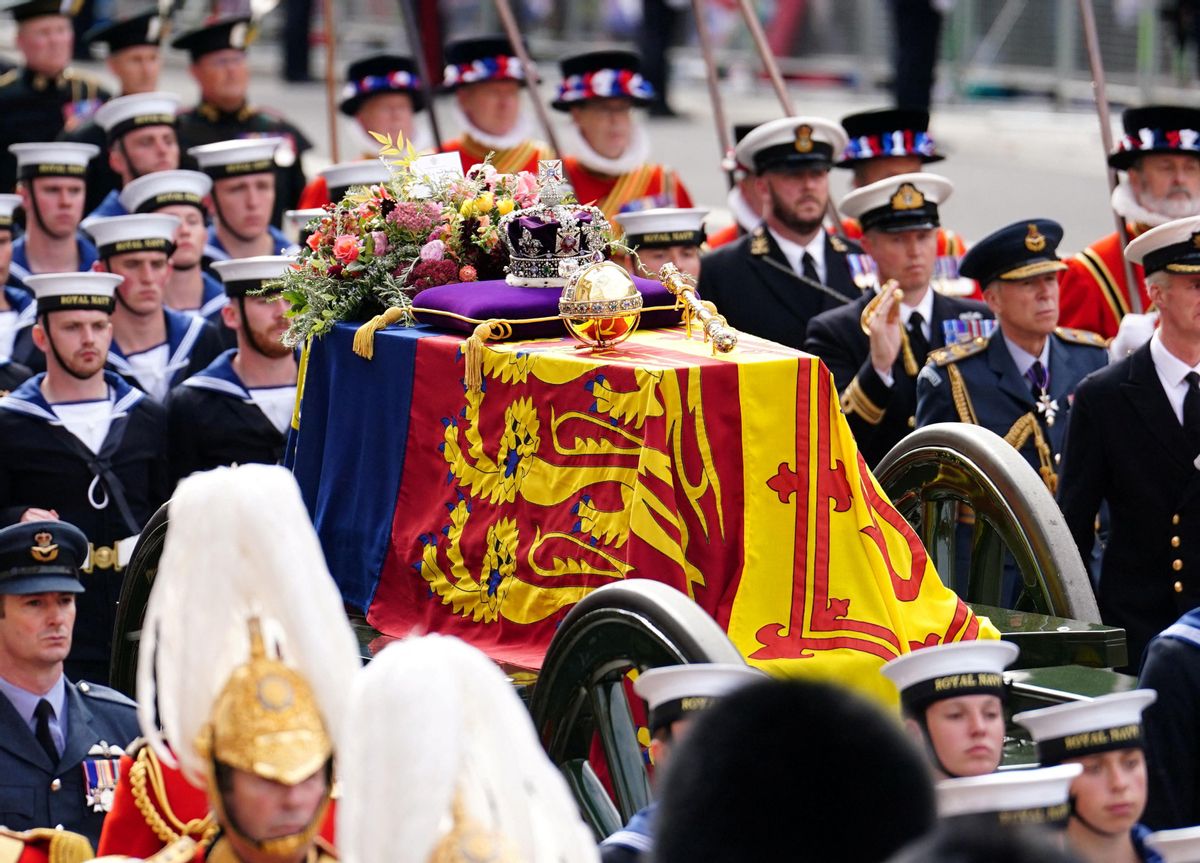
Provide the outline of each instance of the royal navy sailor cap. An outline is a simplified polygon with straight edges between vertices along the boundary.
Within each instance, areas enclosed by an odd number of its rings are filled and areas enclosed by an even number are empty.
[[[94,114],[95,122],[104,129],[110,143],[129,132],[143,127],[161,125],[175,126],[180,100],[176,94],[167,92],[149,92],[117,97],[100,106]]]
[[[83,179],[86,173],[87,165],[100,151],[96,145],[86,143],[56,142],[28,142],[9,145],[8,150],[16,157],[18,178],[23,180],[45,176],[70,177]]]
[[[310,233],[308,227],[312,220],[328,215],[324,208],[308,208],[304,209],[285,210],[283,214],[283,225],[284,233],[290,237],[297,237],[300,245],[306,241]]]
[[[22,205],[22,200],[21,196],[14,194],[0,194],[0,230],[12,231],[14,222],[14,214],[17,208]]]
[[[1046,766],[1057,764],[1068,759],[1122,749],[1143,748],[1142,715],[1145,708],[1157,700],[1155,690],[1141,689],[1110,694],[1086,701],[1076,701],[1020,713],[1012,719],[1027,729],[1036,744],[1040,763]]]
[[[116,287],[124,281],[124,276],[105,272],[70,272],[66,273],[36,274],[25,277],[24,281],[35,297],[38,315],[65,310],[96,310],[111,313],[115,305],[114,294]]]
[[[189,148],[187,152],[197,161],[199,169],[215,180],[236,176],[273,171],[276,164],[276,153],[283,139],[279,137],[262,137],[260,138],[234,139]]]
[[[755,128],[739,141],[735,149],[736,161],[759,174],[770,171],[796,167],[813,168],[829,168],[841,154],[847,143],[846,135],[840,126],[826,119],[812,116],[793,116],[770,121]]]
[[[985,286],[994,281],[1019,281],[1066,269],[1066,265],[1058,258],[1057,249],[1063,235],[1063,228],[1057,221],[1041,218],[1031,218],[1012,223],[990,234],[971,247],[960,263],[959,272],[962,277],[973,279]]]
[[[1200,215],[1171,221],[1151,229],[1131,240],[1125,249],[1125,256],[1132,263],[1142,265],[1147,276],[1160,271],[1179,274],[1200,274]]]
[[[390,178],[390,172],[387,166],[377,158],[332,164],[319,173],[326,181],[331,201],[339,202],[351,188],[361,186],[371,186],[387,182]]]
[[[632,246],[647,248],[660,248],[678,245],[700,246],[706,239],[703,223],[710,210],[703,208],[652,208],[619,214],[615,217],[624,231],[626,243]]]
[[[1200,826],[1158,831],[1146,836],[1144,844],[1159,854],[1164,863],[1200,863]]]
[[[1014,643],[998,640],[975,640],[925,647],[893,658],[881,667],[881,671],[899,690],[902,704],[907,711],[915,712],[939,700],[967,695],[992,694],[1003,698],[1005,690],[1002,674],[1005,668],[1015,661],[1020,650]]]
[[[953,184],[946,178],[932,173],[907,173],[886,178],[854,190],[843,199],[840,209],[845,216],[858,219],[864,231],[876,229],[888,232],[937,228],[940,224],[938,209],[953,193]]]
[[[189,52],[193,63],[208,54],[230,49],[244,51],[257,37],[257,26],[249,16],[237,16],[221,19],[179,34],[171,42],[171,47]]]
[[[174,238],[182,221],[178,217],[159,213],[143,213],[106,217],[91,217],[83,221],[80,227],[92,237],[97,247],[100,258],[106,260],[115,255],[140,252],[161,252],[169,256],[174,251]]]
[[[158,47],[161,43],[163,31],[163,20],[157,9],[151,9],[123,19],[118,19],[95,26],[83,35],[83,45],[107,44],[110,55],[119,51],[138,46],[151,46]]]
[[[992,816],[1000,826],[1041,825],[1062,826],[1070,816],[1069,788],[1073,779],[1083,772],[1080,764],[1064,764],[1046,768],[1011,770],[978,776],[949,779],[937,783],[936,789],[938,816],[943,819],[967,816],[981,817]]]
[[[33,521],[13,525],[0,529],[0,594],[21,595],[56,592],[80,593],[85,590],[78,577],[78,572],[88,559],[89,547],[86,536],[74,525],[61,521]]]
[[[60,15],[73,18],[78,15],[83,5],[83,0],[3,0],[0,4],[0,11],[9,11],[17,22],[22,22],[37,17],[53,15]]]
[[[762,672],[744,664],[695,663],[655,668],[642,672],[634,682],[634,692],[646,701],[650,712],[648,725],[652,733],[688,715],[707,709],[715,699],[725,696],[738,687],[765,679]]]
[[[296,262],[296,257],[284,255],[260,256],[212,262],[212,266],[223,283],[227,297],[236,298],[270,287],[272,283],[279,281],[283,276]]]
[[[150,173],[134,179],[121,190],[119,197],[121,203],[129,213],[140,213],[153,212],[167,206],[186,204],[204,210],[204,200],[211,191],[212,178],[203,172],[188,170],[171,170]]]

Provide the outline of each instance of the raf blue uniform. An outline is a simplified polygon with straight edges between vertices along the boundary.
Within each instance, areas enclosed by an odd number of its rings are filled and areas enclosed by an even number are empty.
[[[96,845],[111,796],[117,761],[122,751],[138,734],[134,702],[112,689],[85,682],[73,683],[61,675],[47,693],[31,692],[16,686],[4,676],[8,669],[0,663],[0,823],[11,829],[60,828],[80,833]],[[0,599],[49,592],[82,594],[77,572],[87,553],[87,540],[79,530],[68,523],[43,521],[14,525],[0,531]],[[38,717],[38,704],[44,699],[51,707],[43,729]]]

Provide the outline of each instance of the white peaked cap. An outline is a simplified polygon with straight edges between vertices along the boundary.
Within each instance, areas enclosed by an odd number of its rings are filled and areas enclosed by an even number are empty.
[[[1150,229],[1132,239],[1125,248],[1124,255],[1131,263],[1145,265],[1147,255],[1170,246],[1178,246],[1185,247],[1191,245],[1192,249],[1196,249],[1193,238],[1200,233],[1200,215],[1174,220]],[[1160,270],[1165,268],[1160,266],[1152,270]],[[1181,252],[1187,252],[1187,248],[1181,248]],[[1194,255],[1180,255],[1190,257]]]
[[[122,189],[119,196],[121,202],[128,212],[136,213],[145,209],[148,204],[153,208],[179,203],[198,204],[209,194],[212,186],[212,178],[202,172],[189,170],[169,170],[147,174],[133,180]]]
[[[1070,783],[1083,772],[1080,764],[1065,764],[1052,767],[1023,770],[1010,770],[978,776],[943,780],[936,784],[938,814],[940,818],[990,813],[998,813],[1064,806],[1068,803]]]
[[[168,92],[148,92],[116,97],[102,104],[96,111],[94,116],[95,122],[110,134],[124,124],[143,125],[161,125],[172,122],[179,109],[180,99],[176,94]]]
[[[926,200],[938,205],[943,204],[952,194],[954,187],[950,180],[940,175],[924,172],[895,175],[872,183],[852,191],[843,198],[840,208],[844,215],[857,219],[865,213],[890,206],[894,198],[905,184],[913,186]]]
[[[808,127],[811,141],[828,145],[831,150],[830,159],[835,162],[840,160],[848,142],[848,138],[843,128],[838,124],[825,118],[813,116],[792,116],[770,121],[757,126],[735,145],[735,157],[738,163],[753,171],[757,171],[755,156],[761,152],[770,148],[786,145],[793,145],[801,128]]]
[[[344,793],[337,803],[338,850],[345,863],[425,863],[432,859],[478,859],[517,860],[527,863],[592,863],[599,859],[595,843],[561,774],[545,755],[526,707],[503,672],[480,651],[453,637],[433,635],[399,640],[385,647],[356,678],[345,712],[348,719],[338,740],[338,774]],[[465,854],[467,837],[478,839],[474,854]],[[435,849],[446,852],[449,844],[461,853],[434,857]],[[437,728],[436,746],[428,737]]]
[[[1145,838],[1145,844],[1159,854],[1165,863],[1200,863],[1200,825],[1179,829],[1156,831]]]

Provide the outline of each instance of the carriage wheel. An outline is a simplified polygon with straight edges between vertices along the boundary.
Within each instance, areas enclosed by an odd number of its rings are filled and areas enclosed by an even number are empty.
[[[155,578],[162,553],[168,526],[168,504],[163,504],[150,519],[142,531],[124,575],[114,627],[112,654],[110,658],[110,685],[134,699],[136,676],[141,628],[151,588]]]

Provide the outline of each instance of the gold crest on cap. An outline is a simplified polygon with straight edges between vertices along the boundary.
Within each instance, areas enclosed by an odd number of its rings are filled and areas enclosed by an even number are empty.
[[[808,153],[812,151],[814,147],[814,142],[812,136],[812,127],[807,124],[802,124],[796,130],[794,146],[797,152],[804,153]]]
[[[891,199],[891,208],[895,211],[902,211],[916,209],[925,205],[925,196],[911,183],[903,183]]]
[[[1200,249],[1200,232],[1192,233],[1191,241],[1194,248]]]
[[[1028,232],[1024,242],[1026,249],[1033,253],[1040,253],[1046,248],[1046,240],[1045,236],[1041,234],[1035,224],[1031,223],[1028,226]]]
[[[30,548],[30,553],[34,560],[40,563],[46,563],[54,561],[58,555],[59,547],[53,543],[53,537],[51,533],[47,531],[40,531],[34,535],[35,545]]]

